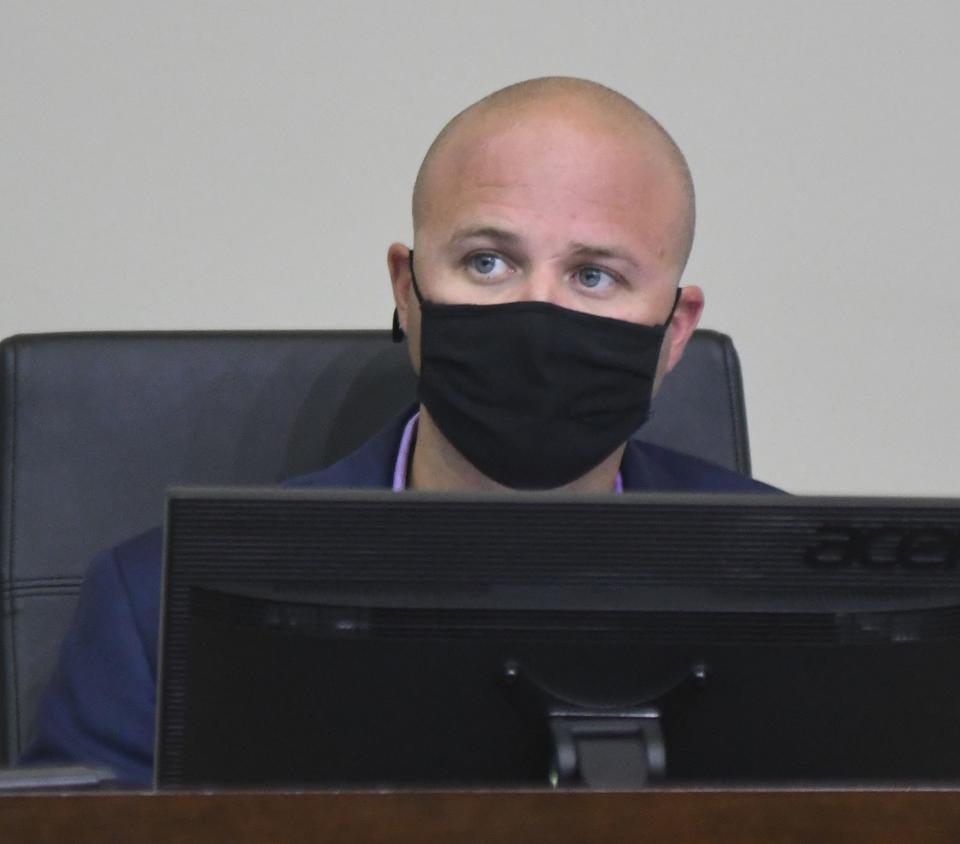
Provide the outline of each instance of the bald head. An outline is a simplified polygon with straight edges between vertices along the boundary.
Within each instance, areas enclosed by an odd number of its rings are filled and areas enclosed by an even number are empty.
[[[597,138],[606,136],[634,146],[638,158],[659,158],[674,179],[679,198],[671,227],[674,232],[672,252],[681,272],[692,247],[695,223],[695,196],[690,172],[684,156],[671,137],[654,118],[622,94],[592,81],[565,77],[547,77],[521,82],[494,92],[456,115],[441,131],[430,147],[418,171],[413,194],[413,218],[415,234],[427,222],[438,203],[438,195],[451,187],[451,180],[457,179],[472,150],[483,144],[491,135],[536,121],[547,127],[552,121],[589,130]],[[544,144],[549,143],[548,132],[544,131]],[[637,196],[635,202],[644,202],[643,197]]]

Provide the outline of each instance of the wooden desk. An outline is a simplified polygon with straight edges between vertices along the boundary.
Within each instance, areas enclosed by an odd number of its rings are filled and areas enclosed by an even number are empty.
[[[423,844],[494,844],[498,842],[577,842],[663,842],[667,844],[722,842],[777,844],[841,842],[955,844],[960,840],[960,790],[668,791],[635,793],[467,792],[445,793],[206,793],[13,795],[0,798],[0,842],[19,842],[231,842],[341,842],[359,844],[408,841]]]

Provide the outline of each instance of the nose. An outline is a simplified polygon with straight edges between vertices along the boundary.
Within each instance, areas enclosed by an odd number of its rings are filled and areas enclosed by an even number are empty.
[[[556,270],[548,266],[533,267],[528,273],[523,288],[519,297],[519,301],[534,301],[562,305],[564,287],[562,275]]]

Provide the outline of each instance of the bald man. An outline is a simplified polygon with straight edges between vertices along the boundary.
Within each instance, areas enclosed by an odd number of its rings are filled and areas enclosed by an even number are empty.
[[[648,415],[650,400],[662,378],[677,364],[703,310],[703,294],[696,286],[677,287],[692,244],[695,212],[692,182],[682,153],[655,120],[622,95],[584,80],[553,78],[520,83],[493,94],[462,112],[441,131],[420,168],[413,196],[414,249],[393,243],[387,255],[396,307],[395,333],[408,338],[411,359],[420,376],[419,403],[354,454],[322,471],[290,481],[291,485],[435,490],[562,489],[572,491],[668,490],[757,491],[770,488],[706,462],[630,439]],[[24,763],[84,761],[111,766],[123,784],[146,786],[152,782],[162,541],[159,528],[102,554],[92,564],[54,676],[44,696]]]
[[[583,491],[615,488],[627,439],[646,419],[651,393],[680,358],[704,307],[701,289],[687,285],[677,296],[678,283],[691,248],[695,214],[692,182],[683,155],[660,125],[627,98],[596,83],[554,77],[521,83],[497,92],[459,114],[442,131],[426,155],[417,178],[413,200],[415,263],[405,245],[391,245],[388,258],[400,328],[409,334],[411,359],[421,376],[421,400],[409,485],[421,489],[554,488]],[[482,306],[452,316],[449,306]],[[429,332],[421,346],[425,307]]]

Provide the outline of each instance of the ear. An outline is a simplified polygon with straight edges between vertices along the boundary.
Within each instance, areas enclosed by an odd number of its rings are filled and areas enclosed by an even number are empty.
[[[404,333],[408,333],[409,314],[408,305],[411,292],[410,249],[402,243],[394,243],[389,246],[387,258],[395,305],[399,320],[399,324]]]
[[[663,374],[667,373],[673,369],[682,357],[684,350],[699,322],[704,306],[704,293],[698,286],[684,286],[681,291],[680,299],[676,306],[666,339],[667,348]]]

